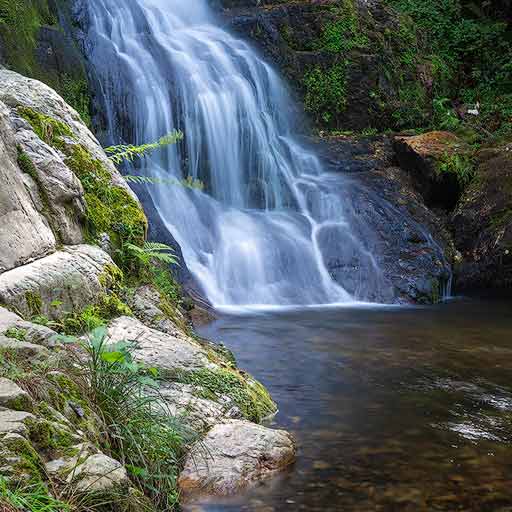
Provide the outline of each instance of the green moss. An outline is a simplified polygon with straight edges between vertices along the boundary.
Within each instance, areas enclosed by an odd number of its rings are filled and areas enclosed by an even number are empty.
[[[31,316],[41,315],[42,311],[42,300],[40,295],[36,293],[28,290],[25,294],[25,300],[28,311]]]
[[[346,68],[349,61],[341,61],[325,69],[319,66],[313,68],[306,72],[304,79],[305,93],[305,107],[307,111],[314,115],[317,122],[330,123],[332,119],[342,113],[346,108],[347,103],[346,92]]]
[[[30,442],[21,436],[5,438],[1,441],[6,449],[20,459],[13,465],[14,474],[12,480],[31,484],[42,482],[45,476],[44,468],[40,456]]]
[[[105,290],[117,292],[119,291],[121,287],[124,280],[124,275],[121,269],[116,265],[111,264],[107,264],[104,268],[102,273],[100,274],[99,279],[100,284],[105,288]]]
[[[217,400],[222,396],[229,396],[247,419],[251,421],[259,422],[266,417],[276,411],[276,407],[267,390],[258,382],[252,378],[243,376],[235,369],[222,368],[217,370],[203,369],[190,372],[183,372],[177,376],[177,380],[181,382],[201,387],[200,396],[206,399]]]
[[[59,149],[63,149],[64,146],[63,137],[75,138],[73,133],[69,127],[64,123],[53,118],[40,113],[33,109],[28,107],[18,107],[17,111],[31,126],[34,131],[39,137],[42,140],[53,147]]]
[[[446,153],[437,161],[436,171],[439,176],[446,174],[455,176],[461,190],[463,189],[471,182],[475,175],[475,162],[473,156],[468,153],[462,153],[454,152],[452,153]]]
[[[4,335],[9,338],[15,339],[19,341],[25,341],[27,333],[27,330],[25,329],[15,327],[11,327],[4,332]]]
[[[93,240],[102,233],[108,233],[114,248],[120,249],[123,243],[132,243],[140,246],[144,241],[147,229],[147,220],[143,211],[139,204],[125,188],[112,185],[112,177],[101,161],[96,159],[81,145],[75,145],[66,161],[67,164],[80,180],[86,192],[85,197],[87,205],[86,215],[87,215],[90,238]]]

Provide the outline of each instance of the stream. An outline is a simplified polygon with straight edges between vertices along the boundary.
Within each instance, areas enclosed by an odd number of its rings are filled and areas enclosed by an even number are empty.
[[[237,497],[189,507],[189,511],[362,511],[451,511],[512,512],[512,301],[503,299],[476,299],[462,298],[432,307],[364,307],[283,309],[272,312],[250,312],[226,315],[200,330],[201,335],[223,341],[235,354],[241,367],[251,372],[269,388],[280,409],[271,423],[273,427],[290,430],[299,441],[298,461],[287,473]]]

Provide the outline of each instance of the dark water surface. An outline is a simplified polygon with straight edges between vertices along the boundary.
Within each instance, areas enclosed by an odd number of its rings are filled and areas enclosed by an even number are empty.
[[[224,342],[235,354],[240,364],[267,385],[281,409],[272,424],[293,432],[299,443],[298,462],[284,475],[236,498],[193,508],[211,511],[473,511],[512,512],[512,301],[463,299],[434,307],[422,308],[356,308],[294,311],[224,317],[202,330],[201,334]]]

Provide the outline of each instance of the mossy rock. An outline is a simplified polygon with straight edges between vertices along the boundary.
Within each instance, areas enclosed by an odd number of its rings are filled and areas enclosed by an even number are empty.
[[[197,371],[183,372],[174,377],[179,382],[192,385],[198,387],[198,396],[205,399],[217,401],[223,397],[229,397],[238,408],[246,419],[259,423],[265,418],[275,413],[277,408],[270,395],[263,385],[251,377],[244,375],[236,369],[222,368],[213,370],[205,368]]]

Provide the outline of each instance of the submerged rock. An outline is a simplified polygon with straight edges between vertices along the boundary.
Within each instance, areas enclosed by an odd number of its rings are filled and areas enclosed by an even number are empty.
[[[185,461],[184,468],[179,479],[180,490],[186,498],[192,498],[207,494],[228,495],[238,492],[281,471],[295,460],[295,446],[293,438],[285,431],[271,429],[245,421],[231,420],[213,427],[203,440],[192,448]]]

